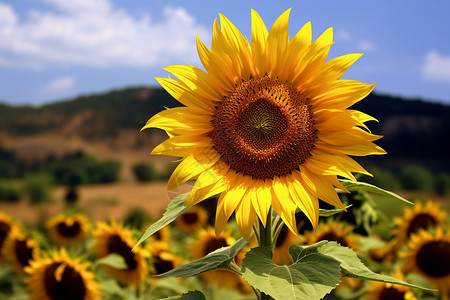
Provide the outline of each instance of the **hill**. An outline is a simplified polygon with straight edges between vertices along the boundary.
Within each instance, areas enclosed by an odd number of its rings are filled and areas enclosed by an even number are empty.
[[[156,129],[139,133],[139,129],[144,125],[148,118],[166,107],[174,107],[180,105],[162,89],[149,87],[133,87],[98,94],[81,96],[74,99],[48,104],[39,107],[23,106],[13,106],[0,103],[0,147],[12,149],[21,155],[33,158],[42,157],[49,153],[55,154],[79,149],[99,157],[115,157],[122,158],[128,156],[128,161],[150,158],[148,154],[154,145],[164,138],[164,134]],[[388,151],[388,156],[358,158],[365,163],[393,169],[412,163],[422,165],[436,172],[450,170],[450,158],[448,154],[448,138],[450,130],[450,106],[438,103],[415,99],[406,99],[373,93],[364,100],[358,103],[353,107],[377,118],[379,123],[372,122],[369,126],[374,133],[384,135],[378,144]]]

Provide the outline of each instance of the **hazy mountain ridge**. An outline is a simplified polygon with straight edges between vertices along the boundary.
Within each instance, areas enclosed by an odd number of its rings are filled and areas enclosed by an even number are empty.
[[[161,88],[145,87],[132,87],[98,94],[81,96],[73,99],[44,105],[40,107],[22,106],[14,106],[0,103],[0,135],[7,135],[10,139],[30,137],[37,138],[41,135],[48,134],[79,138],[88,141],[94,141],[99,143],[103,140],[110,140],[116,138],[123,138],[125,131],[138,131],[152,115],[167,107],[173,107],[181,105]],[[450,130],[450,106],[444,104],[389,96],[373,93],[352,107],[376,117],[381,123],[370,122],[369,126],[375,134],[385,135],[377,144],[388,150],[388,156],[364,158],[362,160],[375,164],[385,165],[393,167],[406,161],[426,165],[432,169],[445,170],[450,170],[450,159],[447,154],[449,144],[447,140]],[[140,147],[139,141],[135,141],[127,146]],[[141,135],[140,138],[148,138],[148,135]]]

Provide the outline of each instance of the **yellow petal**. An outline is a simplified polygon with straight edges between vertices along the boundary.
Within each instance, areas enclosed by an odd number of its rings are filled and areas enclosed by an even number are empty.
[[[266,227],[266,223],[271,204],[272,203],[271,186],[272,185],[270,180],[262,181],[264,180],[257,180],[249,191],[249,196],[252,202],[253,207],[259,218],[263,224],[264,227]]]
[[[246,195],[244,197],[237,207],[235,211],[236,222],[241,233],[245,240],[249,240],[252,230],[254,222],[256,217],[256,213],[253,207],[250,199]]]
[[[277,19],[273,25],[267,37],[266,45],[266,49],[264,63],[267,63],[266,70],[268,70],[269,76],[274,77],[281,73],[281,69],[284,64],[285,55],[289,40],[288,24],[290,12],[291,9],[287,9],[282,15],[280,15]]]
[[[264,52],[266,47],[266,43],[268,32],[266,27],[261,17],[256,11],[252,9],[251,13],[252,31],[252,36],[251,47],[253,59],[255,66],[257,74],[261,77],[265,76],[266,71],[263,66]]]
[[[303,211],[310,221],[314,228],[316,228],[318,221],[319,208],[318,203],[318,199],[306,191],[302,185],[295,176],[291,175],[286,177],[287,183],[291,196],[301,211]],[[293,174],[296,172],[294,170]]]
[[[187,181],[195,177],[208,169],[220,159],[220,156],[214,148],[210,147],[211,148],[204,148],[204,151],[196,155],[192,155],[185,158],[177,167],[173,172],[169,180],[167,189],[171,190],[177,187]]]
[[[156,155],[168,155],[175,156],[186,157],[195,152],[201,151],[206,147],[211,147],[212,142],[210,137],[202,135],[194,136],[182,135],[184,136],[176,136],[166,140],[154,148],[151,154]]]
[[[206,114],[204,111],[187,107],[177,107],[164,110],[155,115],[147,121],[146,125],[141,130],[149,128],[159,128],[176,135],[187,134],[200,134],[212,131],[212,125],[211,123],[212,115]],[[183,119],[183,123],[179,121]]]
[[[298,234],[297,229],[297,225],[295,219],[295,213],[297,206],[292,199],[288,191],[288,187],[279,176],[275,176],[272,182],[272,206],[277,214],[280,216],[288,228],[296,235]]]
[[[212,114],[214,113],[214,107],[211,101],[205,99],[198,96],[184,83],[182,81],[170,78],[159,78],[155,78],[164,89],[173,97],[182,104],[191,107],[199,109]]]
[[[176,76],[184,83],[188,86],[190,90],[191,90],[202,98],[205,99],[218,101],[222,100],[221,95],[210,85],[208,74],[201,70],[195,67],[187,65],[174,65],[162,68]]]

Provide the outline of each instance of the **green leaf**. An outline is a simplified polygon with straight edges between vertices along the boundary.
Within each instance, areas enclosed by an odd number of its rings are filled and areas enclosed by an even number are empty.
[[[230,246],[220,248],[210,253],[204,257],[200,259],[190,263],[185,264],[179,267],[164,273],[156,276],[190,277],[218,268],[219,266],[232,260],[241,249],[249,242],[242,238],[234,244]]]
[[[375,273],[366,267],[360,260],[352,249],[340,245],[336,242],[322,241],[313,245],[303,248],[297,245],[294,245],[290,247],[289,251],[295,253],[304,252],[305,250],[312,253],[320,253],[328,256],[340,262],[341,272],[342,270],[342,276],[383,282],[397,284],[411,287],[425,289],[423,288],[389,276]]]
[[[113,253],[95,261],[96,266],[97,265],[104,265],[123,270],[123,269],[127,269],[128,267],[125,261],[124,257],[116,253]]]
[[[175,197],[168,206],[162,217],[156,222],[149,227],[134,247],[133,250],[146,239],[153,234],[162,228],[166,226],[175,220],[179,216],[188,210],[190,207],[184,205],[186,199],[189,193],[185,193]]]
[[[302,251],[300,245],[298,251],[290,252],[293,259],[294,263],[288,266],[285,265],[281,266],[275,264],[272,260],[272,253],[267,247],[259,247],[251,249],[246,255],[242,265],[242,275],[249,284],[266,294],[276,299],[321,299],[328,293],[337,286],[340,281],[340,263],[336,260],[319,252],[311,253],[307,251]]]
[[[168,298],[164,298],[164,300],[202,300],[206,300],[206,298],[202,292],[196,290],[194,291],[189,291],[179,296],[173,296]]]
[[[319,209],[319,216],[324,217],[328,217],[338,213],[345,212],[343,209],[335,208],[337,209]],[[347,208],[346,209],[350,208],[353,205],[349,205],[345,207]]]
[[[343,186],[349,190],[349,191],[362,190],[375,193],[378,194],[394,199],[402,201],[408,204],[413,205],[413,203],[394,193],[389,191],[387,191],[376,186],[363,182],[354,182],[350,180],[340,179],[339,180]]]

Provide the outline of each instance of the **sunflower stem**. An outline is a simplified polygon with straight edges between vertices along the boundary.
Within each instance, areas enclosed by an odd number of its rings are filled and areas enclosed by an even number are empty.
[[[273,245],[272,226],[273,218],[272,209],[270,208],[267,218],[266,222],[266,226],[264,228],[264,225],[260,219],[258,218],[259,223],[258,224],[259,229],[257,233],[256,232],[258,242],[260,247],[268,247],[272,252],[273,250]],[[273,299],[271,296],[267,295],[260,291],[259,290],[259,294],[255,292],[258,298],[258,299],[265,300],[269,300]]]

